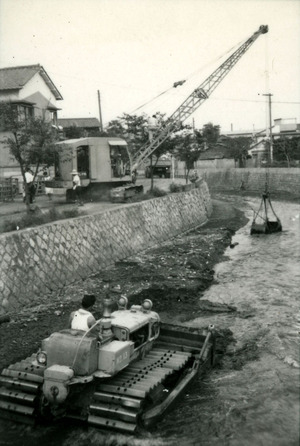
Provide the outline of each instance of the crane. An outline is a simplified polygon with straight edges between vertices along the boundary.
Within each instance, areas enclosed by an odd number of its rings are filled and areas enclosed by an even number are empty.
[[[211,94],[238,61],[245,53],[261,34],[264,34],[268,32],[268,25],[261,25],[258,30],[254,33],[229,57],[199,86],[195,89],[193,91],[187,98],[175,111],[169,118],[162,129],[154,136],[152,140],[143,145],[137,153],[132,156],[132,171],[136,170],[138,166],[156,150],[171,134],[173,132],[180,129],[181,124],[204,102],[208,99]],[[176,86],[179,85],[185,81],[180,81]]]

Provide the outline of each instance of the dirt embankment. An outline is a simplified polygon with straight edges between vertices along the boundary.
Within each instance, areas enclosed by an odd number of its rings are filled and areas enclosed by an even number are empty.
[[[97,305],[94,312],[96,317],[101,316],[103,298],[109,285],[112,297],[116,298],[122,293],[127,295],[130,304],[139,304],[146,298],[150,298],[153,302],[153,309],[161,314],[162,320],[178,322],[197,317],[207,311],[212,311],[200,299],[203,293],[212,283],[214,276],[214,265],[220,262],[227,246],[231,245],[231,237],[236,230],[246,224],[247,220],[243,213],[227,202],[213,200],[213,213],[208,223],[197,229],[189,232],[122,262],[118,263],[94,276],[65,288],[58,293],[49,296],[48,303],[32,308],[24,308],[22,312],[11,315],[11,322],[0,324],[0,370],[8,365],[24,358],[38,350],[41,340],[54,332],[66,327],[70,312],[78,308],[84,292],[93,293],[97,296]]]

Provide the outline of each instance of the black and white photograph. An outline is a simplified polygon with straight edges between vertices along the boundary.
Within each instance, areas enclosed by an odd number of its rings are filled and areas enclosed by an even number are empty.
[[[300,0],[0,0],[0,446],[299,446],[300,419],[300,317],[299,308],[300,266]]]

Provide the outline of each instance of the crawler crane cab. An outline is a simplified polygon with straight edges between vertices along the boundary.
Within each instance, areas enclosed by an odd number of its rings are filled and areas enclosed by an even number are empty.
[[[110,190],[114,188],[117,189],[122,185],[124,191],[123,196],[124,200],[133,196],[143,191],[143,186],[139,186],[132,184],[132,174],[131,163],[127,144],[124,139],[113,137],[87,137],[83,138],[62,141],[56,144],[57,150],[55,161],[55,176],[51,181],[47,181],[45,185],[52,188],[55,194],[65,194],[67,202],[75,201],[76,195],[73,188],[72,173],[77,172],[80,178],[81,185],[80,194],[82,199],[88,201],[95,201],[99,199],[108,199],[110,196]]]

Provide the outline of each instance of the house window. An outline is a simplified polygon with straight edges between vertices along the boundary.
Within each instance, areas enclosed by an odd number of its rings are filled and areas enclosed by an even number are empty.
[[[25,119],[23,120],[29,119],[34,117],[34,108],[31,106],[23,105],[19,105],[18,108],[19,115],[21,119]]]
[[[52,124],[57,126],[57,111],[50,111],[51,122]]]
[[[4,110],[4,116],[0,117],[0,131],[6,131],[12,127],[12,123],[18,121],[25,121],[34,117],[34,107],[31,105],[8,103],[7,106],[7,110]]]
[[[3,111],[1,108],[0,121],[0,131],[7,131],[13,126],[13,122],[14,122],[19,119],[18,118],[18,109],[16,105],[14,104],[9,103],[9,104],[4,103],[3,106]]]

